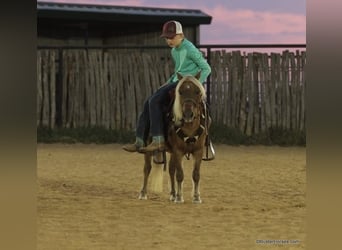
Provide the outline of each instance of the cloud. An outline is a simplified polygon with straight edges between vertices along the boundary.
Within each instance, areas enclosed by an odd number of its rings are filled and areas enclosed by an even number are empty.
[[[296,14],[288,13],[283,13],[263,12],[248,10],[229,10],[222,6],[217,6],[211,9],[207,8],[202,10],[213,16],[213,20],[212,24],[222,27],[223,26],[227,27],[231,30],[249,33],[266,34],[272,34],[288,32],[305,32],[306,28],[306,20],[305,16]]]
[[[306,17],[303,15],[288,13],[280,13],[265,11],[257,11],[241,9],[230,10],[223,6],[216,6],[212,8],[208,7],[200,8],[205,12],[213,17],[212,24],[208,26],[205,25],[201,26],[201,31],[202,43],[305,43],[306,23]]]

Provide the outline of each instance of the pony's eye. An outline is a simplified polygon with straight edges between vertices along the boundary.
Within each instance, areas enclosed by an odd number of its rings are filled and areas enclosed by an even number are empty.
[[[179,95],[183,95],[183,92],[181,91],[179,91]]]

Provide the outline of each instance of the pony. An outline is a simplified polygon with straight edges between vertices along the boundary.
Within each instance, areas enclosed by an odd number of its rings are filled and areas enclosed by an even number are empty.
[[[193,168],[192,175],[193,187],[192,194],[194,203],[198,204],[202,202],[200,195],[199,185],[200,177],[200,169],[206,138],[208,132],[207,130],[210,124],[206,127],[205,105],[206,93],[203,85],[199,82],[200,72],[195,76],[188,75],[184,76],[177,74],[179,81],[175,89],[174,98],[174,102],[172,106],[172,119],[167,126],[166,145],[167,143],[167,152],[171,154],[168,164],[169,168],[170,186],[170,200],[176,203],[184,203],[183,192],[183,182],[184,178],[183,165],[183,160],[185,156],[188,160],[190,155],[193,157]],[[147,199],[147,188],[148,180],[152,167],[152,153],[145,153],[144,160],[144,177],[143,186],[140,192],[139,199]],[[159,192],[162,188],[162,173],[163,169],[161,165],[153,164],[156,166],[154,174],[151,174],[152,190]]]

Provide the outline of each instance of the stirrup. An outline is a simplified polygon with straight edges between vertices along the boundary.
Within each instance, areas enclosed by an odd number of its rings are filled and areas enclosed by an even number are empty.
[[[203,154],[202,160],[207,161],[213,160],[215,157],[215,151],[212,143],[208,137],[207,136],[205,144],[205,148]]]

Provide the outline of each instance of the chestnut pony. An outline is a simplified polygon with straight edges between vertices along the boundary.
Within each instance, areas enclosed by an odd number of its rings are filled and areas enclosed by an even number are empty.
[[[206,97],[204,86],[199,82],[200,72],[195,76],[182,76],[178,74],[179,81],[175,90],[175,99],[172,108],[172,121],[168,123],[167,136],[167,150],[170,154],[169,167],[169,172],[171,189],[170,194],[170,200],[179,203],[183,203],[183,184],[184,176],[182,163],[184,158],[192,155],[193,161],[193,170],[192,174],[193,186],[193,203],[201,203],[199,187],[200,175],[200,169],[203,153],[205,141],[207,133],[205,112],[205,106],[204,102]],[[143,186],[139,198],[142,199],[147,199],[147,183],[152,167],[152,153],[145,153],[144,178]],[[153,182],[162,184],[162,173],[151,175],[151,179],[160,179]],[[158,166],[159,171],[163,171],[161,165]],[[155,189],[160,189],[160,187]]]

